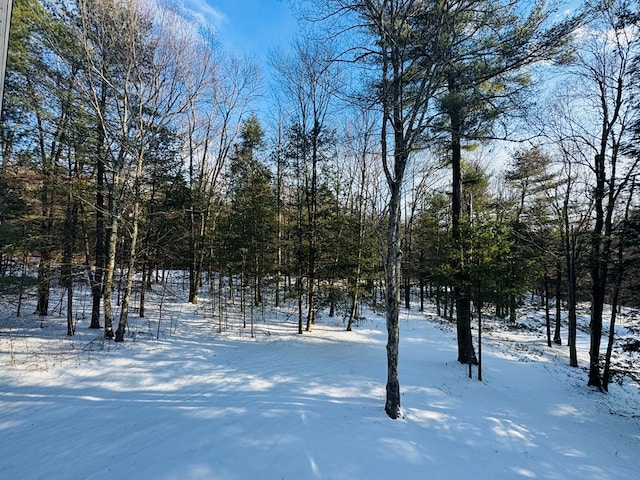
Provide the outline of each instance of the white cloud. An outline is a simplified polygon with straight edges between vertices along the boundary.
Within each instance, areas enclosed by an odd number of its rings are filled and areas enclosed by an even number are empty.
[[[194,13],[203,24],[211,25],[217,28],[228,19],[226,16],[218,10],[209,4],[208,0],[186,0],[187,7],[194,12]]]
[[[219,29],[228,19],[225,15],[216,8],[210,4],[210,0],[181,0],[178,5],[172,4],[173,9],[178,11],[180,15],[197,24],[214,28],[215,29]]]

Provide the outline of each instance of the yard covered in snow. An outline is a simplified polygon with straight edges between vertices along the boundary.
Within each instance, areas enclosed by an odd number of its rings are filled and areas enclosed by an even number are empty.
[[[269,309],[256,321],[254,337],[239,321],[229,323],[221,334],[206,302],[198,306],[182,303],[178,296],[164,300],[160,326],[158,308],[149,301],[147,318],[130,317],[130,335],[121,345],[106,341],[81,318],[75,337],[66,337],[65,316],[15,318],[15,306],[6,300],[0,311],[0,477],[6,479],[466,479],[632,479],[640,472],[640,389],[629,376],[611,385],[609,395],[588,388],[585,369],[569,369],[567,346],[547,347],[540,314],[532,308],[524,311],[519,328],[510,328],[502,321],[488,322],[483,349],[483,382],[468,378],[468,367],[458,364],[454,325],[437,318],[433,312],[402,311],[399,368],[404,419],[393,421],[384,412],[386,369],[386,332],[384,318],[370,311],[352,332],[345,331],[342,317],[320,316],[312,333],[298,335],[295,315],[288,309]],[[588,336],[581,330],[578,341],[581,367],[587,367]],[[639,367],[630,356],[632,369]]]

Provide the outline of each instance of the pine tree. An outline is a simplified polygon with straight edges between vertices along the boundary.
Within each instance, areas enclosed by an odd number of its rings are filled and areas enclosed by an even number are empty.
[[[576,18],[545,27],[553,12],[545,9],[543,0],[535,3],[525,12],[519,3],[504,3],[481,0],[471,0],[460,4],[441,3],[435,7],[439,19],[437,59],[442,72],[439,108],[442,116],[435,129],[448,137],[452,169],[452,230],[454,242],[460,242],[462,196],[462,149],[465,142],[496,138],[497,120],[520,111],[524,103],[523,91],[530,81],[523,68],[539,62],[563,56],[568,36],[578,23]],[[458,336],[458,360],[462,363],[475,362],[470,327],[470,295],[465,271],[462,264],[457,267],[458,277],[455,287]],[[426,26],[432,20],[425,17]]]
[[[242,125],[238,144],[230,165],[230,209],[228,213],[227,226],[231,248],[229,261],[240,269],[243,279],[247,277],[251,284],[253,293],[253,305],[262,304],[262,286],[266,275],[272,273],[275,262],[275,239],[276,225],[275,196],[271,186],[271,174],[268,168],[259,161],[258,154],[263,145],[263,130],[256,116],[252,114]]]

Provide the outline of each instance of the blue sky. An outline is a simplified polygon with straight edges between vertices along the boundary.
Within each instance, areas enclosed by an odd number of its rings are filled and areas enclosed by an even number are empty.
[[[185,6],[198,16],[201,22],[212,25],[219,34],[219,39],[227,50],[237,53],[245,53],[263,62],[269,49],[278,45],[285,46],[297,30],[297,22],[291,13],[289,4],[287,0],[182,0]]]

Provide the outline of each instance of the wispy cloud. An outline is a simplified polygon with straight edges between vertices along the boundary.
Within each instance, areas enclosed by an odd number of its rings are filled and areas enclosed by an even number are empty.
[[[200,23],[218,28],[223,23],[227,20],[226,16],[214,7],[206,0],[186,0],[184,3],[186,8],[191,11],[196,18]]]
[[[155,0],[160,4],[176,13],[190,22],[199,25],[219,29],[228,19],[224,14],[210,4],[210,0],[180,0],[177,2],[166,0]]]

